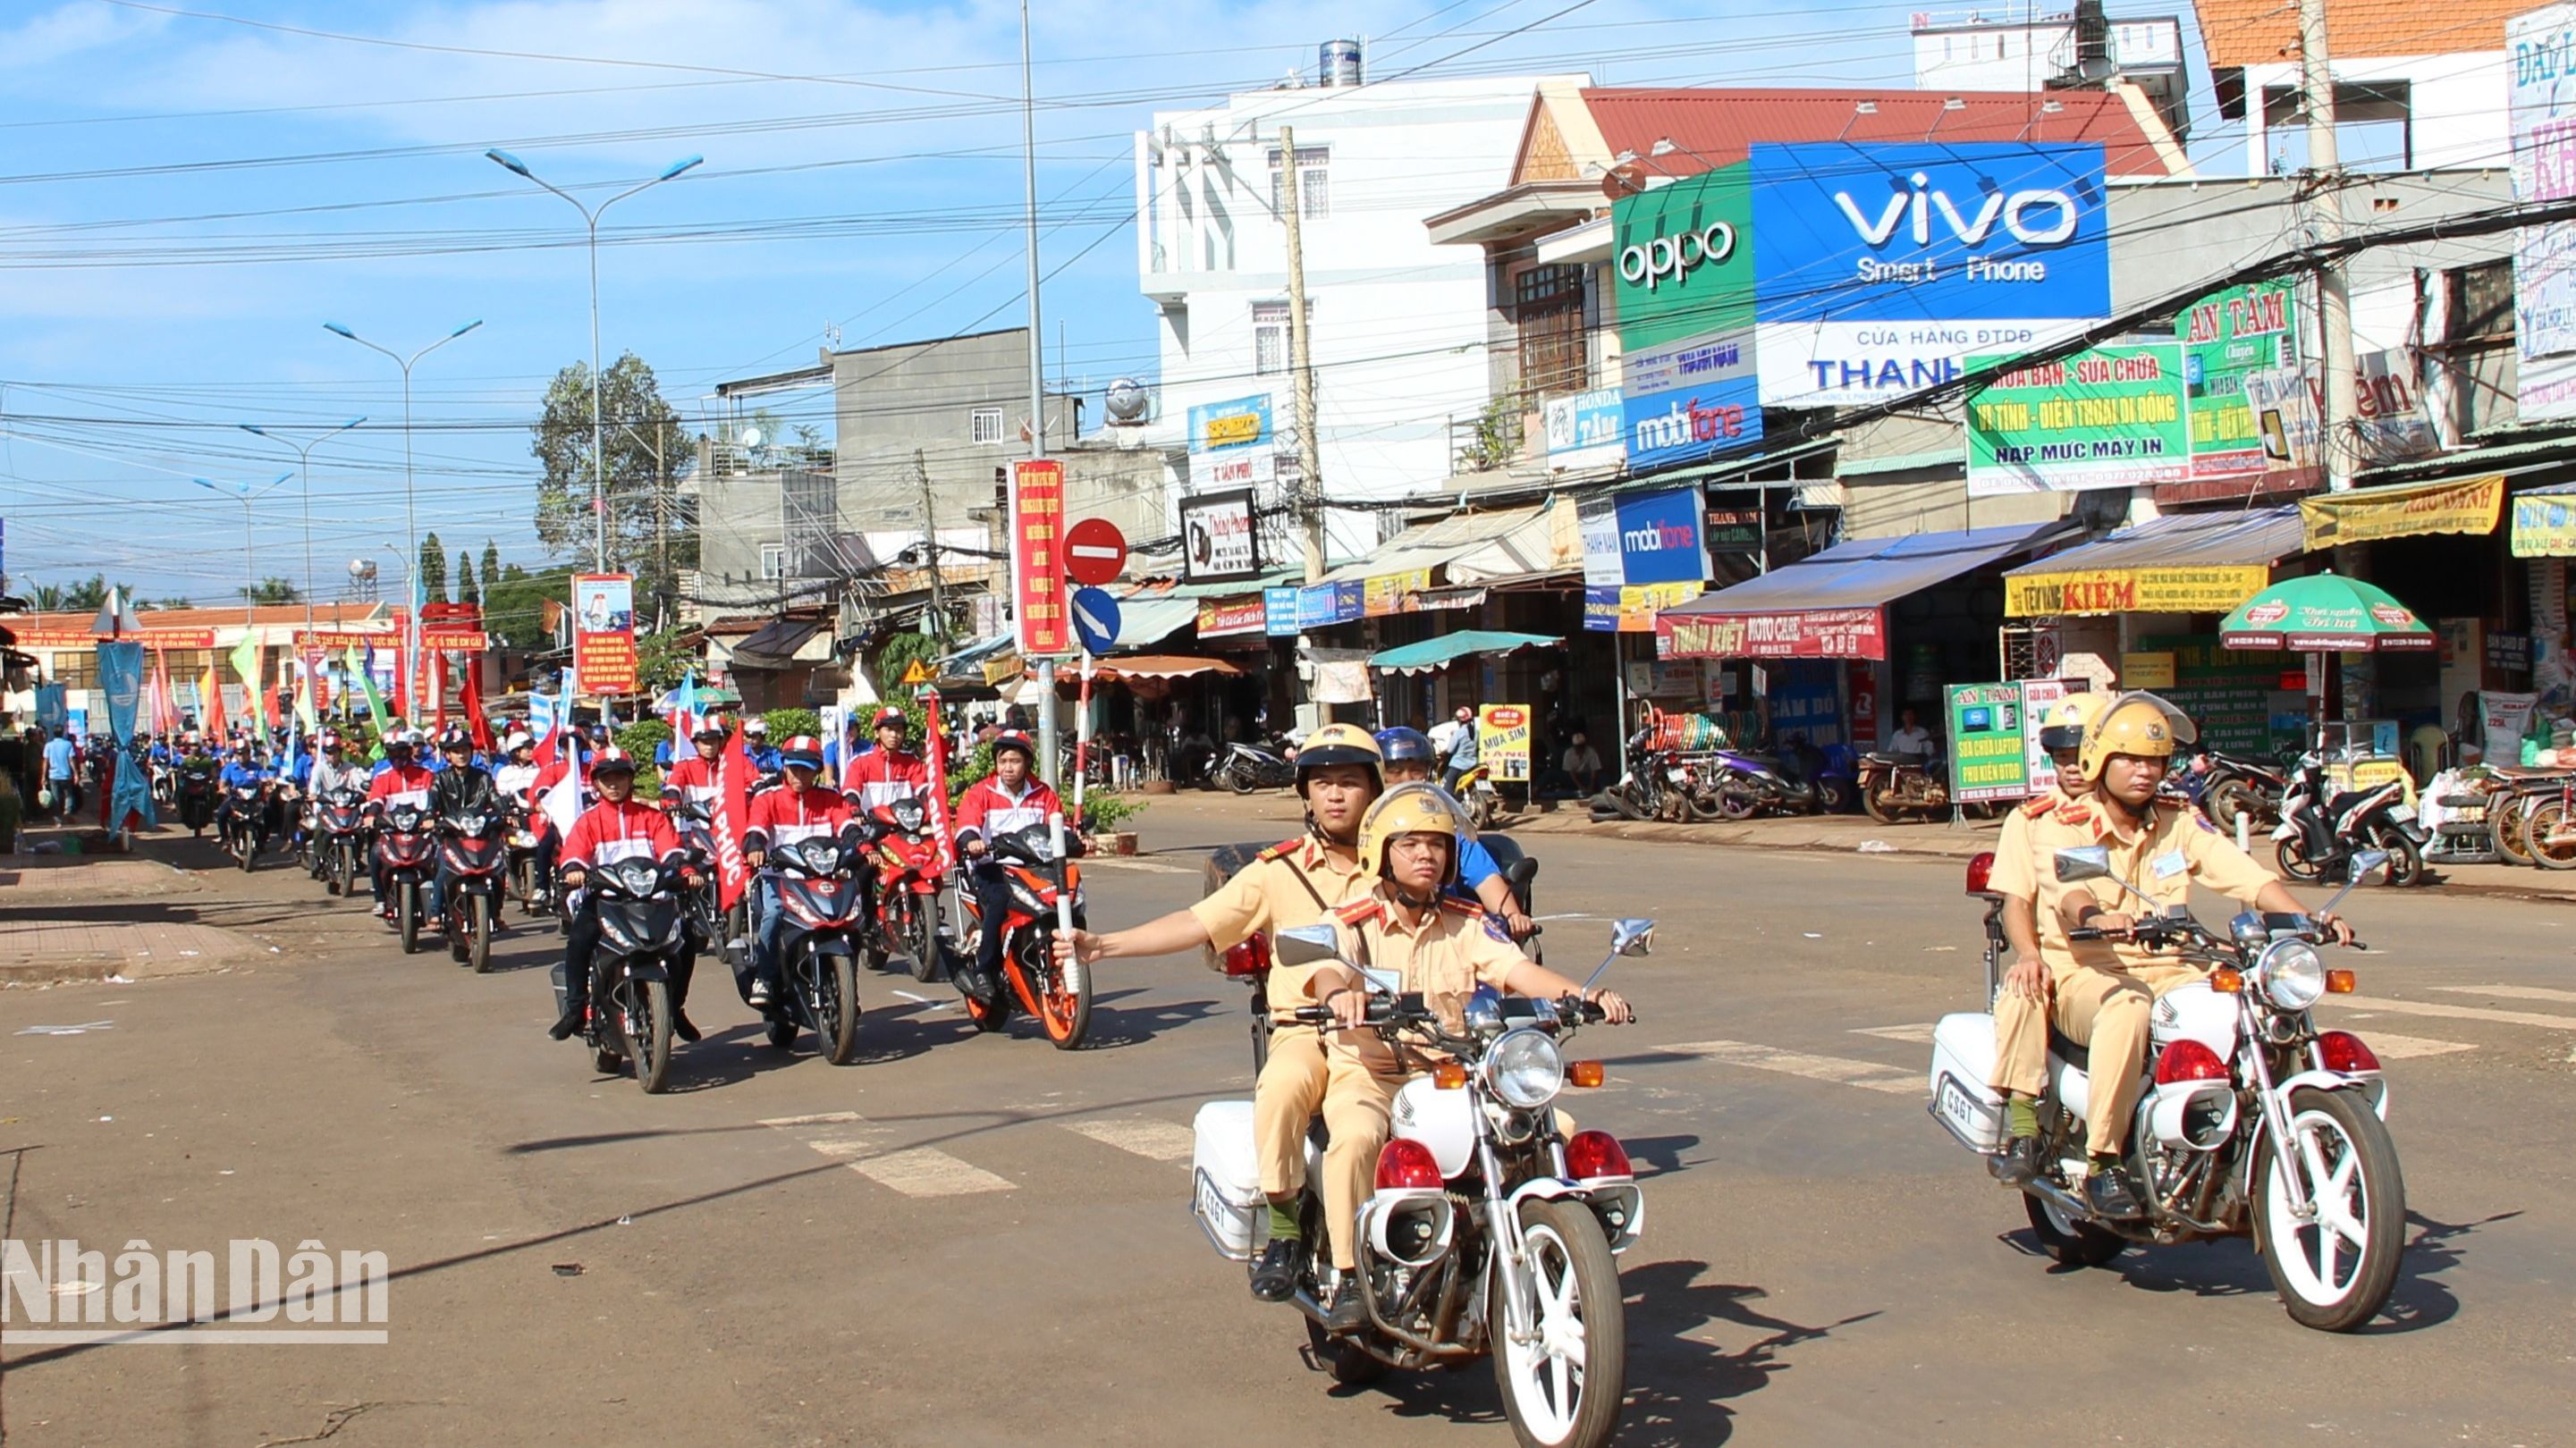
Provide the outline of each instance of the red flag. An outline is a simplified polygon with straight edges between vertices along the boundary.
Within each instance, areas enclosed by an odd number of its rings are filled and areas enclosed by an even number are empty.
[[[494,735],[484,709],[479,682],[479,658],[461,658],[460,702],[467,721],[467,725],[477,749],[489,753],[495,749]]]
[[[213,744],[214,749],[219,752],[227,724],[223,703],[222,689],[215,669],[210,666],[201,679],[201,727]]]
[[[933,835],[938,851],[938,872],[944,875],[954,865],[948,804],[949,792],[946,776],[945,741],[942,731],[939,699],[936,690],[925,690],[922,696],[925,708],[926,758],[929,783],[929,809]]]
[[[277,686],[273,683],[265,688],[263,696],[264,715],[269,726],[273,729],[282,727],[283,719]]]
[[[729,911],[743,896],[750,883],[751,871],[741,846],[750,813],[748,800],[751,765],[743,743],[739,724],[725,748],[719,752],[717,791],[711,815],[711,833],[714,842],[720,889],[720,908]]]
[[[429,662],[431,672],[430,685],[432,692],[432,734],[443,732],[447,722],[447,655],[443,652],[430,654]]]

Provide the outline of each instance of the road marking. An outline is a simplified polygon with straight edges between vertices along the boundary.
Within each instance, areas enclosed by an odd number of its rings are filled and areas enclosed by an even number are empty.
[[[906,1196],[937,1197],[1015,1190],[1015,1183],[935,1148],[910,1148],[875,1156],[865,1156],[846,1162],[848,1168]]]
[[[2374,1054],[2384,1060],[2407,1059],[2440,1055],[2477,1049],[2475,1045],[2379,1032],[2374,1030],[2358,1033]]]
[[[1195,1136],[1192,1130],[1169,1122],[1147,1118],[1106,1118],[1065,1122],[1067,1129],[1106,1145],[1160,1162],[1183,1163],[1190,1161],[1195,1154]]]
[[[1867,1035],[1895,1041],[1928,1044],[1934,1039],[1934,1024],[1922,1023],[1868,1028],[1853,1028],[1853,1033]]]
[[[1086,858],[1083,862],[1085,868],[1106,868],[1151,873],[1182,875],[1199,874],[1199,870],[1160,862],[1129,857],[1098,856]]]
[[[2379,1011],[2576,1031],[2576,1017],[2361,996],[2344,996],[2339,999],[2344,1007],[2358,1011]]]
[[[1791,1052],[1759,1044],[1724,1040],[1669,1045],[1657,1048],[1666,1052],[1699,1056],[1728,1063],[1892,1094],[1921,1095],[1927,1090],[1922,1076],[1911,1072],[1896,1074],[1897,1069],[1882,1063]]]
[[[839,1111],[814,1114],[762,1119],[758,1124],[774,1128],[788,1128],[808,1125],[855,1123],[864,1119],[855,1111]]]
[[[2476,986],[2432,987],[2443,992],[2467,995],[2482,995],[2496,998],[2565,1003],[2576,1003],[2576,991],[2549,988],[2500,985]]]

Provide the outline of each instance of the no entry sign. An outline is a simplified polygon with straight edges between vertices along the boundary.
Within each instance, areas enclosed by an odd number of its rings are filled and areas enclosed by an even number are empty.
[[[1093,586],[1106,584],[1120,575],[1128,555],[1127,544],[1117,527],[1105,519],[1091,518],[1074,523],[1065,535],[1065,573],[1076,585]]]

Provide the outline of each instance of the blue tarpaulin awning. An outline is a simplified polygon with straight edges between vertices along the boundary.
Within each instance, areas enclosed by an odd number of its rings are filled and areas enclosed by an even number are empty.
[[[1659,612],[1661,617],[1792,612],[1876,608],[1959,575],[2046,545],[2057,537],[2075,531],[2072,523],[2061,520],[2044,523],[1924,533],[1843,543],[1750,580]]]
[[[1385,650],[1371,656],[1369,666],[1385,671],[1415,673],[1441,668],[1463,657],[1510,652],[1517,649],[1558,645],[1564,640],[1551,636],[1488,630],[1461,630]]]

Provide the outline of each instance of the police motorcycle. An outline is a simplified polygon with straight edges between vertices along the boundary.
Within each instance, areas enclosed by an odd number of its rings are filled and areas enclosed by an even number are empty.
[[[1416,993],[1395,994],[1393,972],[1362,970],[1369,989],[1366,1029],[1434,1043],[1452,1059],[1400,1088],[1391,1109],[1391,1132],[1355,1226],[1355,1271],[1369,1319],[1358,1331],[1334,1336],[1324,1326],[1333,1270],[1310,1257],[1291,1300],[1306,1317],[1311,1349],[1343,1385],[1368,1384],[1392,1369],[1462,1368],[1490,1355],[1506,1413],[1520,1443],[1537,1448],[1597,1448],[1615,1432],[1626,1385],[1624,1301],[1615,1258],[1640,1239],[1645,1203],[1623,1146],[1611,1133],[1588,1129],[1560,1138],[1553,1103],[1564,1087],[1601,1085],[1599,1061],[1566,1061],[1563,1044],[1603,1011],[1579,996],[1562,1000],[1509,996],[1481,986],[1449,1024]],[[1258,1258],[1266,1215],[1249,1100],[1208,1102],[1196,1116],[1192,1209],[1219,1254],[1248,1264]],[[1324,1242],[1321,1126],[1307,1140],[1307,1187],[1298,1205],[1305,1242]],[[1331,924],[1287,929],[1276,944],[1282,965],[1339,959]],[[1586,991],[1619,957],[1647,954],[1655,922],[1622,918]],[[1310,1005],[1294,1013],[1301,1023],[1330,1025],[1330,1008]]]
[[[2355,1033],[2318,1028],[2310,1011],[2325,996],[2354,990],[2354,971],[2327,968],[2318,948],[2326,934],[2311,915],[2241,912],[2220,933],[2201,924],[2181,905],[2167,911],[2113,875],[2105,846],[2057,851],[2052,864],[2062,882],[2110,879],[2146,903],[2132,939],[2207,970],[2206,976],[2162,995],[2152,1011],[2145,1086],[2132,1118],[2124,1164],[2145,1189],[2143,1216],[2116,1220],[2095,1216],[2081,1188],[2090,1069],[2086,1049],[2049,1030],[2047,1089],[2038,1104],[2040,1173],[2021,1188],[2033,1234],[2048,1257],[2066,1266],[2102,1266],[2130,1245],[2162,1245],[2249,1235],[2292,1319],[2322,1331],[2353,1331],[2377,1314],[2393,1287],[2405,1238],[2405,1194],[2396,1149],[2384,1126],[2388,1087],[2377,1057]],[[2003,1150],[2007,1135],[2004,1101],[1988,1085],[1997,1043],[1990,1013],[1944,1015],[1935,1028],[1928,1111],[1965,1147],[1990,1159]],[[2003,897],[1985,889],[1992,855],[1979,855],[1968,868],[1968,892],[1987,899],[1986,998],[1991,1006],[2001,979]],[[2352,880],[2326,910],[2388,862],[2383,851],[2363,851],[2352,859]],[[2101,939],[2100,931],[2076,930],[2073,940]]]
[[[673,1042],[672,968],[686,948],[682,869],[641,857],[599,864],[588,872],[584,887],[596,895],[600,932],[592,958],[585,1037],[592,1048],[595,1068],[603,1075],[617,1074],[630,1063],[641,1090],[658,1095],[667,1083]],[[559,1014],[566,1004],[563,960],[550,968]]]

